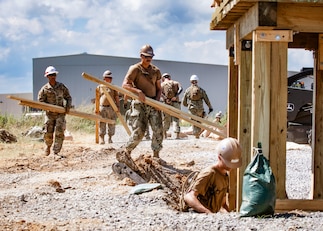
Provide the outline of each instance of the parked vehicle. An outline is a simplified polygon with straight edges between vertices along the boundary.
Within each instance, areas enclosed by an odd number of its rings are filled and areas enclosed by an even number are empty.
[[[304,143],[311,143],[312,115],[313,91],[313,83],[312,79],[313,73],[313,68],[303,68],[300,72],[294,75],[288,77],[288,93],[287,116],[288,125],[287,128],[287,141],[289,141],[303,144]],[[311,86],[306,88],[303,80],[307,78],[307,83]]]

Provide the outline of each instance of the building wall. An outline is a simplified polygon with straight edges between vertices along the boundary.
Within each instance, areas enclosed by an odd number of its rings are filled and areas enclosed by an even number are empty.
[[[18,94],[0,94],[0,114],[3,115],[9,115],[19,118],[26,112],[27,108],[24,106],[17,104],[20,102],[15,100],[9,99],[6,97],[9,95],[14,95],[14,96],[27,99],[32,100],[33,96],[32,93],[22,93]]]
[[[82,77],[82,73],[85,72],[101,79],[104,71],[108,69],[112,72],[114,85],[121,86],[124,77],[128,70],[129,66],[140,61],[140,58],[130,58],[110,56],[91,55],[84,53],[83,54],[63,56],[38,58],[33,58],[33,99],[37,101],[37,94],[41,87],[48,81],[44,76],[44,72],[47,66],[54,65],[59,72],[57,81],[64,83],[69,89],[73,99],[73,106],[87,105],[91,103],[91,99],[95,98],[95,89],[97,84],[87,80]],[[200,80],[199,84],[207,93],[215,111],[221,111],[225,112],[227,108],[227,66],[221,65],[217,65],[181,62],[169,61],[153,59],[153,64],[159,67],[162,73],[167,72],[172,76],[172,79],[180,82],[185,90],[190,84],[189,78],[193,74],[197,74]],[[209,109],[205,106],[206,112]],[[184,97],[182,92],[180,97]],[[181,109],[186,111],[186,108]]]

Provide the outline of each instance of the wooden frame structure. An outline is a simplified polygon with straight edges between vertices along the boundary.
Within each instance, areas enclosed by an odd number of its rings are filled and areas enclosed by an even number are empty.
[[[241,168],[230,175],[231,182],[230,208],[238,210],[241,203],[243,173],[253,154],[253,147],[257,146],[257,142],[262,142],[263,152],[269,160],[276,179],[277,194],[276,210],[281,211],[294,209],[311,210],[323,210],[323,121],[323,13],[323,0],[269,0],[265,1],[253,0],[224,0],[215,10],[210,25],[210,30],[226,30],[226,47],[229,51],[229,57],[228,129],[229,136],[238,138],[243,148],[243,164]],[[314,82],[313,105],[312,178],[312,188],[309,200],[291,200],[287,198],[285,187],[286,177],[287,96],[287,56],[288,48],[300,48],[313,51],[314,55]]]

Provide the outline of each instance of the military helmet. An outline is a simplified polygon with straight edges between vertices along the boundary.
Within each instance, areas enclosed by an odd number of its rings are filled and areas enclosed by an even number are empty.
[[[153,57],[154,55],[153,48],[149,45],[144,45],[140,50],[140,55],[148,56]]]

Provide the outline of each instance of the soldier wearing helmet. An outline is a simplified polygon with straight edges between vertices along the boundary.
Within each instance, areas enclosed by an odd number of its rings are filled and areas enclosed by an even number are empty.
[[[72,98],[67,87],[62,83],[56,81],[56,76],[59,74],[55,67],[51,66],[48,66],[45,71],[44,77],[48,78],[48,83],[43,86],[40,90],[38,94],[38,101],[58,106],[65,107],[66,113],[68,113],[71,107],[72,103]],[[65,113],[59,113],[48,111],[46,111],[46,115],[44,127],[45,132],[44,136],[44,140],[46,145],[45,151],[45,155],[48,156],[52,145],[54,143],[53,149],[55,157],[61,158],[65,156],[59,155],[61,150],[64,139],[64,134],[66,127]],[[54,139],[54,132],[55,134],[55,142]]]
[[[99,111],[95,111],[96,114],[100,114],[103,118],[111,119],[116,121],[117,118],[116,113],[111,106],[110,103],[105,94],[105,90],[110,95],[117,107],[119,107],[119,97],[118,92],[114,90],[109,88],[105,85],[104,84],[100,84],[96,89],[96,93],[99,98]],[[99,128],[100,145],[101,144],[105,144],[106,127],[106,123],[100,121]],[[112,137],[115,133],[115,124],[108,124],[108,143],[112,143]],[[112,83],[112,78],[113,80],[112,74],[110,70],[106,70],[103,74],[103,80],[109,83]]]
[[[209,109],[209,115],[213,110],[213,108],[211,104],[207,94],[206,94],[205,90],[198,86],[198,83],[199,79],[197,75],[192,75],[190,78],[191,86],[186,89],[182,100],[183,106],[188,107],[188,109],[189,113],[200,117],[204,117],[205,115],[204,107],[203,105],[203,101],[205,102]],[[201,128],[197,127],[198,126],[193,126],[193,135],[198,139],[201,133]]]
[[[165,80],[161,83],[162,92],[161,97],[161,101],[168,105],[172,106],[180,110],[181,106],[179,96],[181,93],[183,89],[180,83],[171,79],[171,75],[168,73],[164,73],[161,78]],[[177,117],[173,117],[166,113],[163,113],[163,130],[164,138],[167,139],[167,132],[170,128],[171,122],[173,122],[175,137],[177,139],[179,139],[180,128],[179,124],[179,120]]]
[[[163,135],[161,111],[149,105],[145,104],[146,97],[159,101],[161,94],[161,73],[158,67],[151,63],[154,53],[153,48],[149,45],[144,45],[140,50],[140,55],[141,61],[129,67],[129,69],[123,81],[122,87],[138,95],[139,100],[132,100],[131,105],[131,113],[132,127],[133,131],[129,139],[124,148],[122,148],[117,152],[116,157],[119,162],[123,162],[135,171],[139,170],[131,157],[131,152],[140,142],[144,137],[146,129],[150,125],[153,135],[152,133],[151,147],[153,151],[153,155],[155,158],[159,158],[159,153],[162,148]]]
[[[231,169],[235,169],[240,167],[242,163],[241,154],[241,148],[237,139],[228,137],[219,142],[216,148],[217,162],[212,166],[206,168],[199,172],[185,191],[181,200],[181,206],[183,211],[187,210],[189,207],[198,212],[205,213],[216,213],[222,208],[228,211],[230,210],[226,202],[227,200],[229,185],[229,178],[228,173]]]

